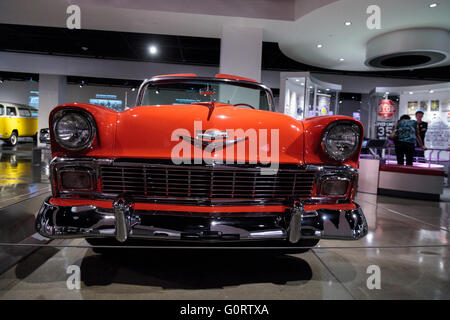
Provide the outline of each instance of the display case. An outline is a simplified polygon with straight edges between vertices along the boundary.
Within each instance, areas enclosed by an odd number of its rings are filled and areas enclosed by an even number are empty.
[[[281,73],[280,92],[279,112],[289,115],[299,120],[306,118],[315,116],[332,115],[339,114],[339,93],[342,89],[341,85],[321,81],[315,78],[308,72],[288,72]]]

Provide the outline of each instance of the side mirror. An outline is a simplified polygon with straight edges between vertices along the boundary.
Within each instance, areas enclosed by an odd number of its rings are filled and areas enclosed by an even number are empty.
[[[49,144],[50,144],[50,137],[49,128],[45,128],[40,130],[40,135],[39,139],[40,143]]]

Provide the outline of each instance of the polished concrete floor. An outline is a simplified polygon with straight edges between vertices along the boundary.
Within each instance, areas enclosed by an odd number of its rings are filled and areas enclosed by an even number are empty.
[[[84,240],[62,240],[50,242],[19,261],[0,275],[0,299],[238,299],[450,299],[450,203],[400,199],[359,193],[356,201],[362,206],[369,224],[369,236],[357,241],[321,241],[318,247],[304,254],[270,255],[245,251],[218,251],[213,254],[200,251],[191,252],[159,251],[145,249],[121,249],[107,256],[94,253]],[[34,182],[27,180],[30,173],[24,173],[15,184],[2,182],[7,193],[2,193],[0,199],[0,226],[2,249],[10,253],[17,248],[13,246],[5,246],[5,242],[17,243],[23,234],[31,231],[34,216],[42,201],[49,193],[45,180]],[[79,266],[81,274],[81,289],[68,290],[68,267],[74,265]],[[371,287],[373,265],[380,270],[380,289]],[[0,179],[4,179],[9,173],[4,170],[7,157],[1,158]],[[10,227],[6,222],[12,222],[16,216],[20,216],[20,223]]]

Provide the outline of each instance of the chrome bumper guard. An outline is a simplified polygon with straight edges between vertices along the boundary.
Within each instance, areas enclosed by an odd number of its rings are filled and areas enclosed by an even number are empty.
[[[348,210],[319,209],[314,211],[305,211],[301,203],[297,201],[289,212],[276,214],[256,214],[250,213],[244,216],[229,214],[224,216],[215,214],[199,217],[178,213],[174,214],[151,211],[140,211],[134,212],[130,201],[120,198],[115,201],[111,210],[96,207],[91,205],[77,206],[57,206],[50,204],[48,197],[44,202],[36,218],[36,230],[43,236],[50,238],[114,237],[120,242],[124,242],[128,239],[168,240],[191,241],[234,241],[261,240],[287,240],[292,243],[296,243],[301,239],[327,239],[356,240],[366,235],[368,230],[367,223],[361,208],[357,205],[356,209]]]

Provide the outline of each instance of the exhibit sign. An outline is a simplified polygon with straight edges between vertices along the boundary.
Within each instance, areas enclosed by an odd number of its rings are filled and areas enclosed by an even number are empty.
[[[376,129],[377,139],[386,140],[387,138],[391,133],[395,125],[395,121],[377,121],[376,124]]]
[[[392,100],[388,99],[382,99],[378,105],[378,114],[379,118],[388,120],[392,119],[396,111],[396,105]]]
[[[381,100],[378,104],[377,120],[375,124],[376,126],[376,133],[377,139],[381,139],[385,140],[389,136],[392,131],[395,124],[394,119],[398,108],[395,102],[386,98]]]

